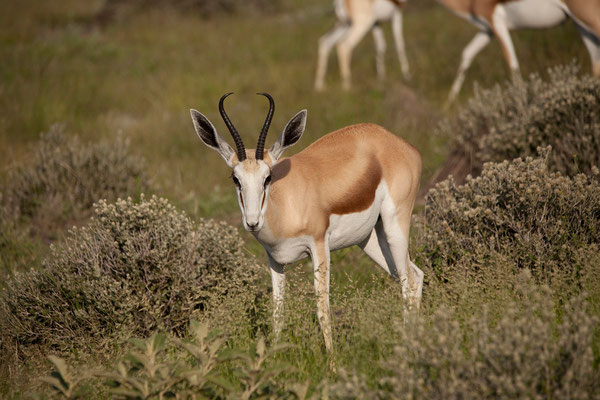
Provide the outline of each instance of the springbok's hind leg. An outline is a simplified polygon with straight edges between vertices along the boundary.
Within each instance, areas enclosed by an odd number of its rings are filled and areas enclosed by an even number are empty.
[[[423,283],[423,272],[408,258],[408,241],[403,239],[403,234],[398,235],[397,232],[390,235],[384,227],[384,223],[381,216],[370,235],[364,242],[359,245],[372,260],[388,273],[401,282],[402,286],[403,297],[410,308],[419,309]],[[395,261],[398,257],[405,261],[404,265]],[[390,244],[390,237],[392,237],[393,245]],[[394,251],[401,255],[394,256]],[[387,227],[388,231],[395,229]]]

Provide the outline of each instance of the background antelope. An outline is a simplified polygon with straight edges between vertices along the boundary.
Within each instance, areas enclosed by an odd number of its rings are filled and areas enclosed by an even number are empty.
[[[480,30],[462,52],[462,59],[448,98],[448,103],[454,101],[459,92],[464,81],[466,71],[470,66],[475,56],[489,43],[492,36],[497,37],[501,45],[504,55],[509,67],[513,73],[519,73],[519,65],[509,31],[515,29],[524,29],[529,28],[540,29],[556,26],[568,18],[573,20],[580,33],[591,58],[593,74],[600,77],[600,0],[437,0],[456,14],[472,23]]]
[[[236,189],[244,227],[254,235],[266,250],[272,280],[274,304],[274,333],[277,338],[282,328],[282,317],[285,282],[284,265],[311,256],[314,269],[314,285],[318,300],[317,312],[328,352],[332,349],[329,299],[330,251],[357,245],[384,270],[401,281],[403,296],[409,304],[419,307],[424,273],[409,259],[408,246],[410,219],[418,189],[421,170],[421,156],[415,148],[383,128],[373,124],[360,124],[347,127],[324,136],[299,153],[288,158],[281,158],[283,151],[298,142],[305,129],[307,112],[303,109],[289,121],[274,144],[265,152],[265,139],[274,111],[274,103],[271,95],[260,93],[269,99],[270,107],[255,150],[246,150],[240,136],[224,110],[223,103],[228,93],[219,100],[219,111],[236,144],[235,152],[218,133],[212,123],[197,110],[190,110],[196,133],[206,145],[218,152],[232,170],[232,178]]]
[[[324,83],[327,67],[329,54],[333,46],[337,44],[338,60],[344,89],[349,89],[351,85],[351,77],[350,64],[352,52],[355,47],[369,30],[372,30],[376,51],[376,66],[379,79],[383,79],[385,75],[385,57],[386,44],[383,30],[378,24],[383,21],[391,20],[394,40],[403,75],[406,80],[410,78],[409,64],[406,56],[402,24],[402,8],[407,0],[334,0],[334,7],[338,21],[337,25],[330,31],[319,39],[318,61],[315,82],[315,89],[321,91],[324,87]]]

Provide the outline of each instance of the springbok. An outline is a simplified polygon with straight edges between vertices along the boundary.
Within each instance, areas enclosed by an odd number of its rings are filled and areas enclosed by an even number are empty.
[[[541,29],[556,26],[568,18],[573,20],[580,33],[591,58],[593,74],[600,77],[600,0],[437,0],[457,15],[467,20],[475,25],[480,30],[462,52],[462,59],[448,98],[448,104],[454,101],[458,94],[464,81],[466,71],[470,66],[474,58],[490,41],[493,36],[497,37],[500,42],[505,58],[511,71],[519,76],[519,65],[509,31],[516,29]]]
[[[352,51],[368,31],[372,29],[376,52],[376,67],[379,80],[383,79],[385,75],[385,65],[384,58],[386,47],[385,37],[379,23],[391,19],[394,40],[403,75],[406,80],[410,79],[410,73],[408,61],[406,56],[404,40],[402,30],[402,8],[407,0],[334,0],[334,6],[338,22],[334,28],[319,39],[318,61],[315,82],[315,89],[319,91],[323,90],[329,55],[333,46],[337,44],[338,60],[344,89],[349,89],[351,85],[351,77],[350,64]]]
[[[232,170],[232,179],[235,186],[244,227],[253,234],[266,251],[272,280],[274,307],[274,334],[277,339],[281,331],[285,282],[284,265],[311,256],[314,270],[314,286],[317,297],[317,313],[327,350],[332,351],[332,342],[329,303],[330,251],[356,245],[360,246],[373,261],[401,282],[403,295],[408,309],[419,307],[424,273],[409,259],[408,250],[409,228],[412,210],[417,194],[421,170],[421,156],[414,147],[378,125],[360,124],[347,127],[324,136],[299,153],[288,158],[281,158],[283,151],[297,143],[305,129],[307,110],[300,111],[289,121],[278,138],[268,151],[264,151],[265,140],[274,112],[274,100],[267,93],[260,93],[268,98],[270,106],[255,150],[246,150],[239,134],[224,110],[223,102],[230,93],[223,96],[219,102],[219,111],[236,144],[236,151],[218,134],[213,124],[203,115],[194,109],[190,110],[195,130],[205,145],[218,152]]]

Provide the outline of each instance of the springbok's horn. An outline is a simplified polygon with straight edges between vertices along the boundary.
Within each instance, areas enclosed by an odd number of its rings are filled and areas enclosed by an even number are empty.
[[[266,137],[268,130],[269,129],[274,112],[274,101],[272,97],[267,93],[256,93],[259,95],[263,95],[268,99],[270,103],[269,110],[262,129],[260,134],[258,140],[255,157],[257,159],[263,159],[264,155],[264,149]]]
[[[233,91],[222,96],[219,102],[219,110],[222,117],[233,138],[236,145],[238,158],[240,162],[244,161],[246,158],[246,153],[244,145],[241,137],[234,126],[226,113],[223,105],[224,101],[229,95],[233,94]]]

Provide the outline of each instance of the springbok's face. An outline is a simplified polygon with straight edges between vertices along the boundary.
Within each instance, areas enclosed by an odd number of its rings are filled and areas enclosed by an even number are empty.
[[[263,160],[257,160],[252,158],[248,158],[234,166],[231,177],[235,186],[238,198],[238,202],[242,213],[242,220],[245,229],[252,232],[260,230],[264,223],[266,210],[268,203],[268,196],[271,183],[271,166]]]
[[[266,135],[274,112],[274,102],[270,95],[264,93],[260,93],[269,99],[270,107],[265,123],[259,136],[256,150],[246,150],[240,136],[224,110],[223,101],[229,94],[224,95],[219,102],[219,110],[236,144],[236,151],[218,134],[215,128],[207,118],[196,110],[190,110],[195,129],[198,135],[207,146],[218,152],[232,170],[232,179],[236,189],[244,227],[247,231],[256,232],[263,228],[268,202],[268,197],[271,184],[271,171],[285,149],[295,144],[300,138],[305,128],[307,111],[303,110],[298,113],[289,121],[281,134],[269,150],[265,152],[264,148]]]

